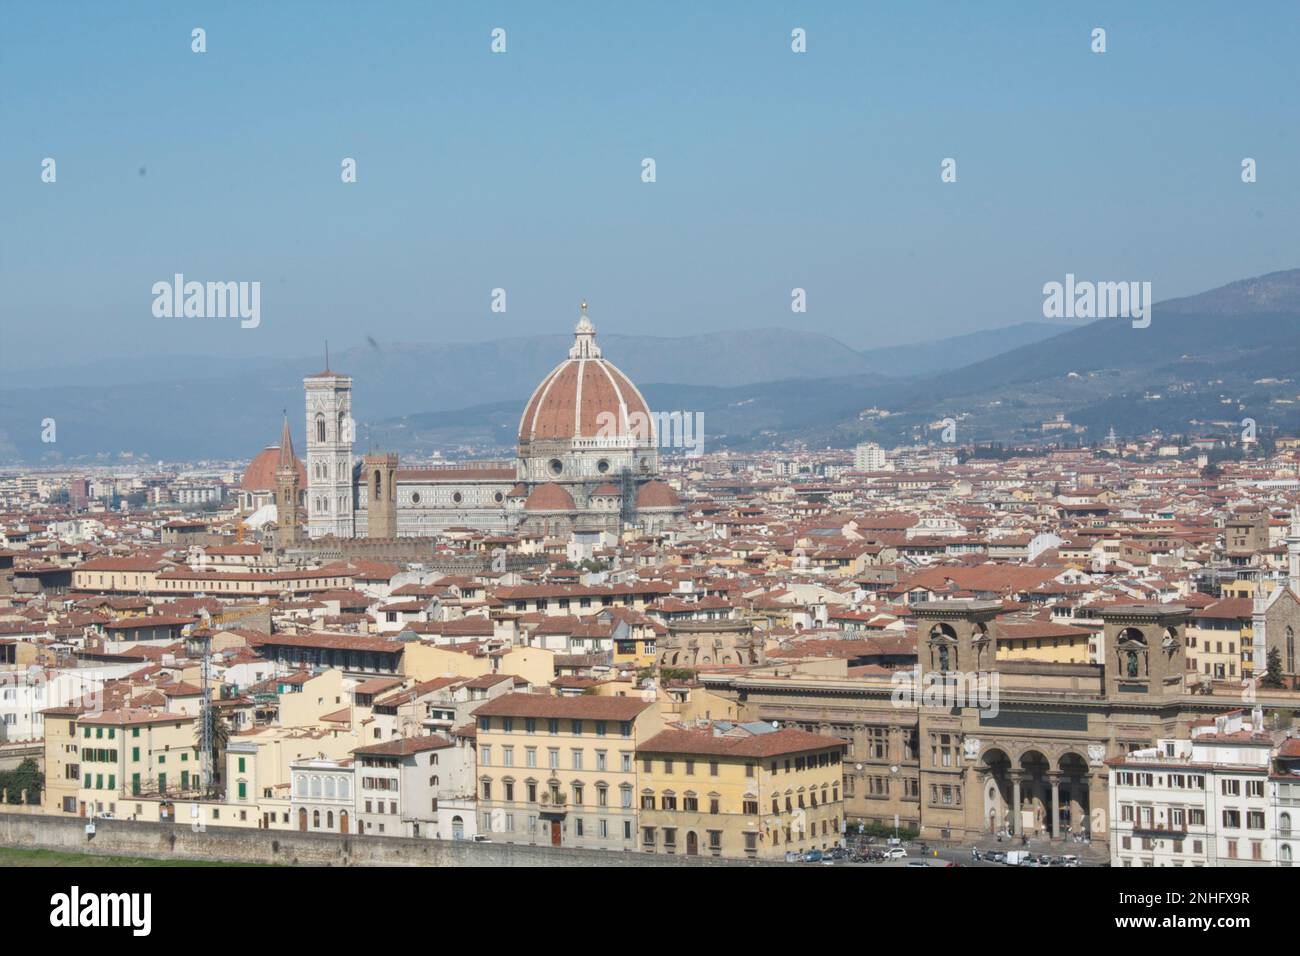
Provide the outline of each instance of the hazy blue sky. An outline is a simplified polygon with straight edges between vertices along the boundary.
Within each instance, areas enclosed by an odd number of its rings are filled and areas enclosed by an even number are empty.
[[[48,365],[135,353],[303,354],[331,342],[474,339],[568,331],[585,296],[600,330],[672,333],[778,325],[816,329],[856,347],[914,341],[1041,318],[1042,284],[1072,271],[1081,278],[1151,280],[1156,300],[1299,264],[1300,2],[1269,3],[537,3],[36,3],[7,0],[0,32],[0,365]],[[262,327],[243,331],[235,320],[154,318],[150,286],[178,272],[197,280],[261,280]],[[791,314],[790,289],[807,288],[809,312]],[[1258,160],[1259,182],[1240,183],[1242,157]],[[489,312],[491,288],[507,289],[508,313]],[[490,29],[507,29],[508,53],[490,53]],[[357,159],[359,183],[340,182],[341,158]],[[791,28],[807,29],[808,53],[790,52]],[[942,158],[958,160],[958,182],[940,183]],[[1092,27],[1107,29],[1107,53],[1090,52]],[[40,182],[42,158],[57,159],[57,184]],[[208,52],[191,53],[190,30],[206,28]],[[643,184],[640,163],[655,158],[658,182]]]

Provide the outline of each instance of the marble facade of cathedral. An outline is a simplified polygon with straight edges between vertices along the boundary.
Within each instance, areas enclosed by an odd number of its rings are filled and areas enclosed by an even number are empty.
[[[559,535],[574,533],[620,533],[626,522],[655,534],[684,513],[676,492],[660,479],[657,442],[650,410],[634,384],[602,355],[584,305],[569,354],[535,388],[521,415],[516,463],[467,463],[453,467],[400,468],[395,455],[357,457],[353,452],[352,379],[329,369],[305,379],[307,451],[306,513],[308,537],[427,537],[452,528]]]

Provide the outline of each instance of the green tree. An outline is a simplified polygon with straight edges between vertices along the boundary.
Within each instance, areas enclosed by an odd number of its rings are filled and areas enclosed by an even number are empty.
[[[25,790],[28,804],[36,804],[40,802],[44,784],[44,776],[35,760],[27,757],[14,770],[0,772],[0,789],[6,790],[6,800],[9,805],[21,804]]]
[[[1266,660],[1266,672],[1260,681],[1260,687],[1279,689],[1284,686],[1281,671],[1281,659],[1279,649],[1275,647],[1268,650]]]

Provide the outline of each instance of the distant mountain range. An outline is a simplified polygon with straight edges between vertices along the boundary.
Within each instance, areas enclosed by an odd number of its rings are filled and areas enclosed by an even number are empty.
[[[1131,434],[1157,427],[1171,431],[1212,430],[1206,423],[1253,417],[1260,427],[1300,428],[1300,300],[1300,269],[1239,281],[1201,294],[1154,305],[1151,327],[1135,330],[1127,320],[1109,319],[1069,326],[1038,321],[926,343],[858,351],[818,333],[776,328],[678,337],[600,335],[604,352],[639,385],[654,409],[704,411],[707,448],[764,446],[795,439],[817,446],[846,446],[860,440],[907,441],[931,434],[927,426],[949,416],[958,421],[958,441],[1022,438],[1039,432],[1039,423],[1059,413],[1087,429]],[[301,427],[301,377],[319,370],[322,359],[240,361],[170,358],[149,368],[107,362],[75,369],[7,372],[0,393],[0,463],[116,462],[124,449],[152,459],[189,460],[249,457],[277,438],[280,409],[289,408],[294,429]],[[353,347],[334,357],[331,365],[353,376],[360,442],[412,454],[510,447],[522,405],[536,382],[564,357],[572,340],[566,334],[463,344],[383,343]],[[57,443],[41,443],[41,420],[57,420]]]

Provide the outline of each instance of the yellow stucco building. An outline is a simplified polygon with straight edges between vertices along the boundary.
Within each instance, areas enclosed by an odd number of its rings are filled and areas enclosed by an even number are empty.
[[[776,729],[765,723],[673,725],[637,747],[637,792],[641,850],[652,853],[777,859],[786,853],[839,846],[844,816],[841,788],[843,740],[792,728]]]

